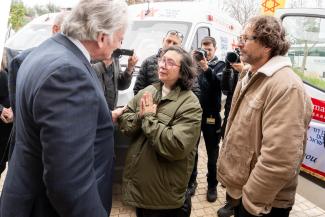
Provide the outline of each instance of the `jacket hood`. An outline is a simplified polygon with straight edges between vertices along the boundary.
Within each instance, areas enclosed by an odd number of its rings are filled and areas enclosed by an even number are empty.
[[[265,74],[265,75],[270,77],[271,76],[276,72],[282,68],[285,67],[291,67],[292,65],[289,57],[287,56],[274,56],[266,63],[260,68],[259,68],[257,72]]]

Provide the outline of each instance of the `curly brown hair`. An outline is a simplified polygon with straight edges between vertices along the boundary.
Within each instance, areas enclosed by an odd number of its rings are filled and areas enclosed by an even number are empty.
[[[271,58],[278,55],[285,55],[290,47],[290,43],[287,41],[286,36],[286,32],[281,23],[277,18],[270,16],[260,15],[262,16],[258,16],[251,18],[248,22],[248,24],[254,35],[261,44],[269,48],[271,48],[270,57]]]
[[[184,90],[189,90],[192,88],[196,74],[191,55],[186,51],[182,48],[178,46],[173,46],[163,49],[160,56],[162,57],[167,51],[174,51],[181,55],[180,68],[180,77],[176,83],[176,85],[178,85]]]

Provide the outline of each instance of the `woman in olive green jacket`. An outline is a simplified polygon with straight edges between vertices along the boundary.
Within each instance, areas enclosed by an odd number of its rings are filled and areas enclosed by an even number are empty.
[[[161,57],[158,62],[159,67],[158,72],[160,82],[147,87],[138,93],[129,103],[124,113],[119,120],[119,125],[121,132],[131,136],[132,141],[127,154],[123,177],[123,200],[125,204],[136,207],[138,217],[157,216],[189,216],[190,212],[190,197],[185,198],[187,185],[193,168],[196,148],[196,144],[200,135],[200,128],[202,111],[197,97],[192,93],[191,88],[195,75],[193,68],[191,56],[182,48],[173,46],[164,50]],[[184,208],[189,208],[188,212],[184,215]]]

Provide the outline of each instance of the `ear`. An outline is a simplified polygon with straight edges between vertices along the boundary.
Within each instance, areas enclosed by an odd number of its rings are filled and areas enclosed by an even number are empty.
[[[52,27],[52,33],[53,35],[59,32],[60,32],[60,26],[56,24],[55,23]]]
[[[265,47],[264,49],[266,53],[270,54],[272,49],[268,47]]]
[[[107,35],[102,32],[100,32],[99,34],[98,32],[97,39],[97,43],[99,48],[102,48],[104,46],[105,40],[105,35]]]

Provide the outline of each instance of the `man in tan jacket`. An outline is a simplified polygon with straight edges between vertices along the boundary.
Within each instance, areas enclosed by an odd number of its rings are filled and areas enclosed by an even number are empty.
[[[276,18],[268,16],[260,16],[250,19],[239,39],[239,45],[242,61],[248,63],[251,67],[246,71],[242,72],[234,94],[230,114],[223,144],[218,162],[218,179],[227,189],[227,195],[234,207],[235,217],[260,216],[288,217],[294,201],[299,170],[305,148],[307,128],[311,118],[312,108],[310,97],[306,94],[302,80],[292,71],[290,59],[285,55],[289,48],[289,43],[285,38],[285,31],[280,23]]]

